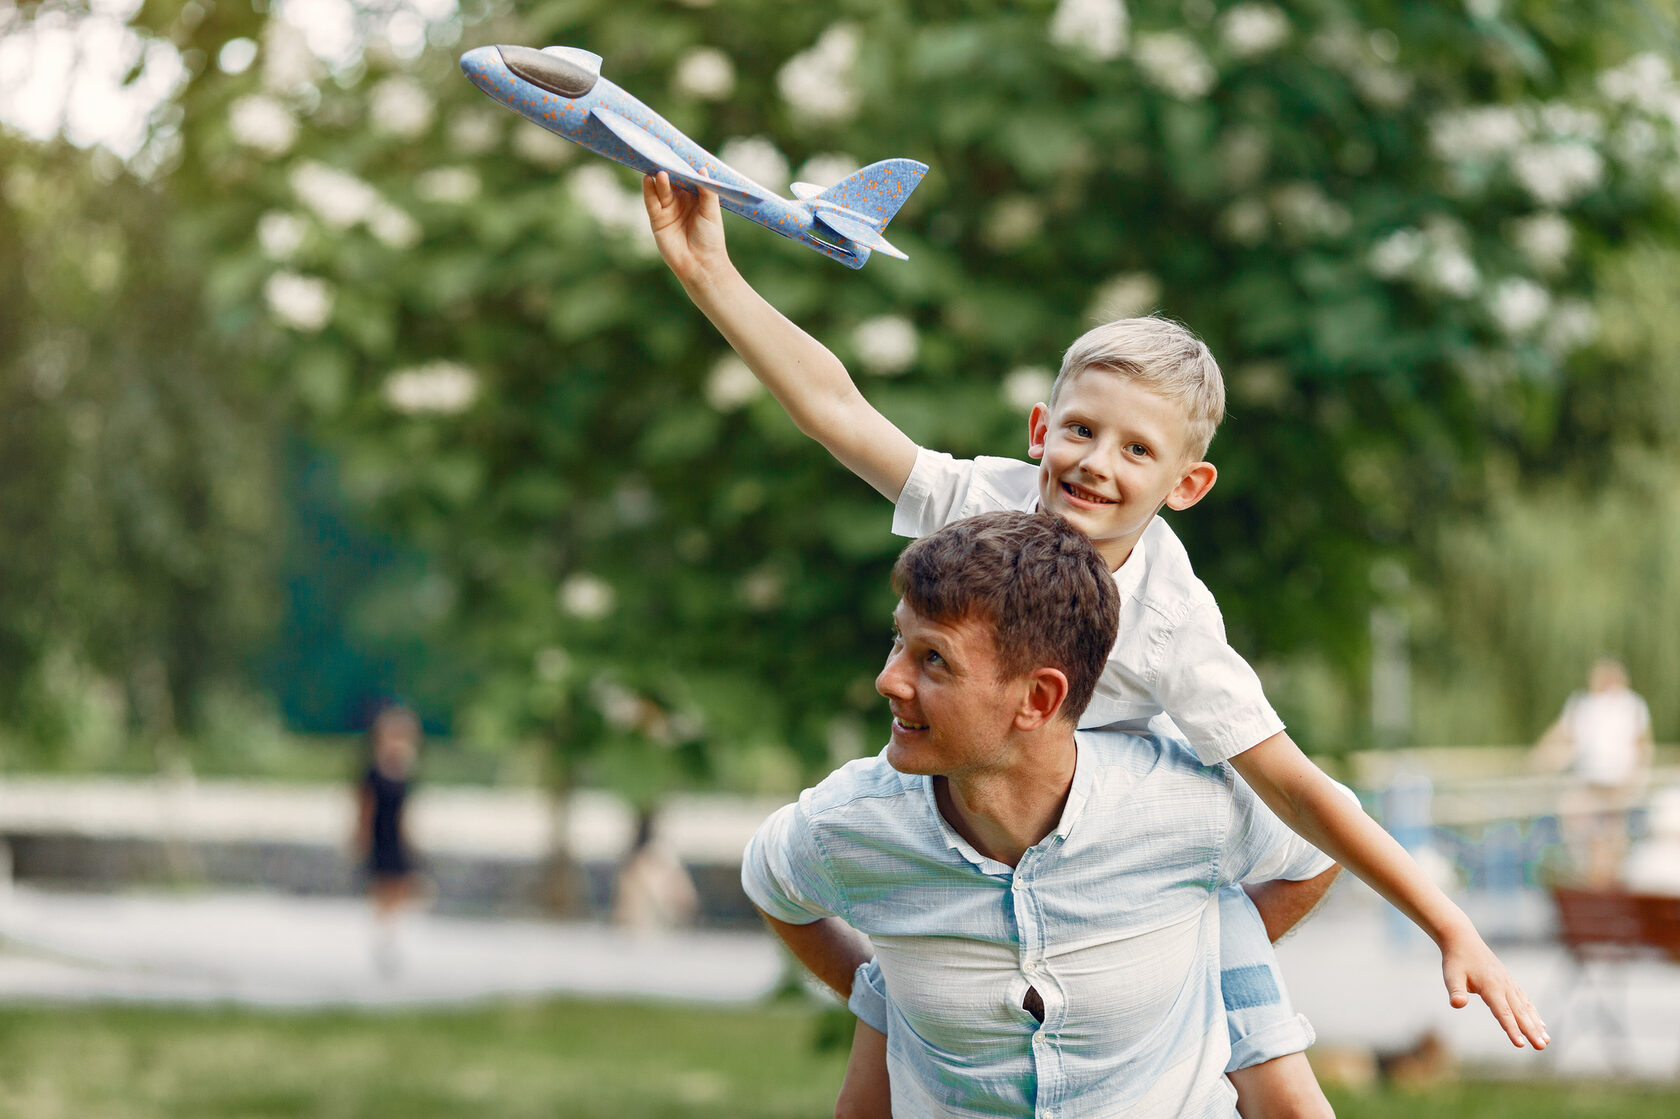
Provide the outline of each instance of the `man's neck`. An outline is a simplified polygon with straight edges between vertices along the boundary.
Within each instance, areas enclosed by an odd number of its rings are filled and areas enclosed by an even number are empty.
[[[1014,867],[1027,850],[1044,839],[1059,823],[1072,786],[1077,754],[1071,728],[1061,725],[1023,753],[1026,763],[1017,767],[934,778],[934,791],[942,815],[980,854]]]

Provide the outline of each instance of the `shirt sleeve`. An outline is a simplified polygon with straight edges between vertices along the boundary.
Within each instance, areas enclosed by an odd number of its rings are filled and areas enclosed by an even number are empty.
[[[1233,802],[1222,884],[1255,883],[1281,879],[1298,881],[1315,877],[1334,865],[1334,861],[1287,827],[1234,772],[1230,772]],[[1357,795],[1339,782],[1333,782],[1342,794],[1359,806]]]
[[[808,924],[840,913],[841,901],[813,839],[809,818],[798,803],[784,806],[765,821],[750,840],[743,855],[742,886],[751,901],[765,913],[789,924]]]
[[[896,535],[918,539],[935,531],[961,516],[975,474],[975,463],[971,460],[958,460],[945,453],[918,448],[916,462],[895,506],[892,530]]]
[[[1205,765],[1221,763],[1284,730],[1284,723],[1267,700],[1255,670],[1228,644],[1219,610],[1210,595],[1191,606],[1183,620],[1170,632],[1160,659],[1153,693]]]

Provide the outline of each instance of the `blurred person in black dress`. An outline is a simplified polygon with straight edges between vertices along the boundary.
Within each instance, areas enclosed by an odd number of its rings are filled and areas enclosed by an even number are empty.
[[[421,726],[415,714],[405,707],[392,705],[381,710],[373,720],[366,735],[369,764],[359,783],[356,849],[362,859],[374,905],[375,924],[374,955],[378,968],[388,975],[401,969],[396,940],[396,918],[417,892],[417,862],[406,834],[405,819],[412,774],[421,738]]]

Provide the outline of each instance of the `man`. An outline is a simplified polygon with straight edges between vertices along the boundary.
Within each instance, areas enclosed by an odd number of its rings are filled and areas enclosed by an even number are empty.
[[[1223,766],[1203,767],[1182,741],[1074,729],[1115,640],[1119,592],[1089,540],[1057,516],[999,512],[959,521],[909,546],[894,568],[896,640],[876,685],[893,709],[892,739],[882,756],[849,764],[766,821],[747,849],[742,883],[774,928],[821,979],[845,993],[855,968],[874,951],[891,998],[888,1041],[893,1113],[901,1118],[923,1115],[1231,1115],[1234,1093],[1222,1074],[1229,1054],[1219,970],[1218,889],[1232,881],[1309,880],[1329,871],[1330,861],[1288,831]]]

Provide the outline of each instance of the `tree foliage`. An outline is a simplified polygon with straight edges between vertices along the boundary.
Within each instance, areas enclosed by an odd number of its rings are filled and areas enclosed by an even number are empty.
[[[1232,411],[1211,452],[1222,478],[1209,500],[1174,523],[1222,604],[1237,647],[1261,660],[1314,651],[1353,689],[1362,674],[1373,562],[1388,556],[1427,566],[1442,515],[1478,507],[1490,462],[1541,474],[1598,452],[1604,433],[1570,419],[1572,402],[1594,397],[1597,276],[1632,240],[1673,238],[1674,82],[1649,46],[1673,41],[1670,16],[1639,3],[1411,5],[1372,0],[1299,0],[1286,4],[842,0],[834,5],[563,0],[519,7],[467,4],[420,39],[386,7],[358,8],[367,46],[325,62],[304,44],[309,29],[241,6],[154,0],[137,23],[180,47],[189,72],[155,150],[180,211],[174,250],[203,265],[203,303],[216,340],[271,376],[277,405],[338,452],[351,499],[433,558],[399,619],[463,660],[472,681],[462,729],[485,740],[539,739],[625,783],[658,786],[675,769],[792,746],[808,768],[873,743],[879,705],[871,689],[891,608],[883,572],[897,548],[881,501],[803,438],[742,373],[651,252],[633,177],[513,118],[460,77],[454,55],[478,43],[575,44],[603,55],[606,75],[768,186],[899,155],[933,167],[891,231],[912,259],[851,271],[730,218],[731,253],[753,284],[850,363],[869,396],[919,442],[958,453],[1023,454],[1025,415],[1070,340],[1102,315],[1163,311],[1204,335],[1227,372]]]

